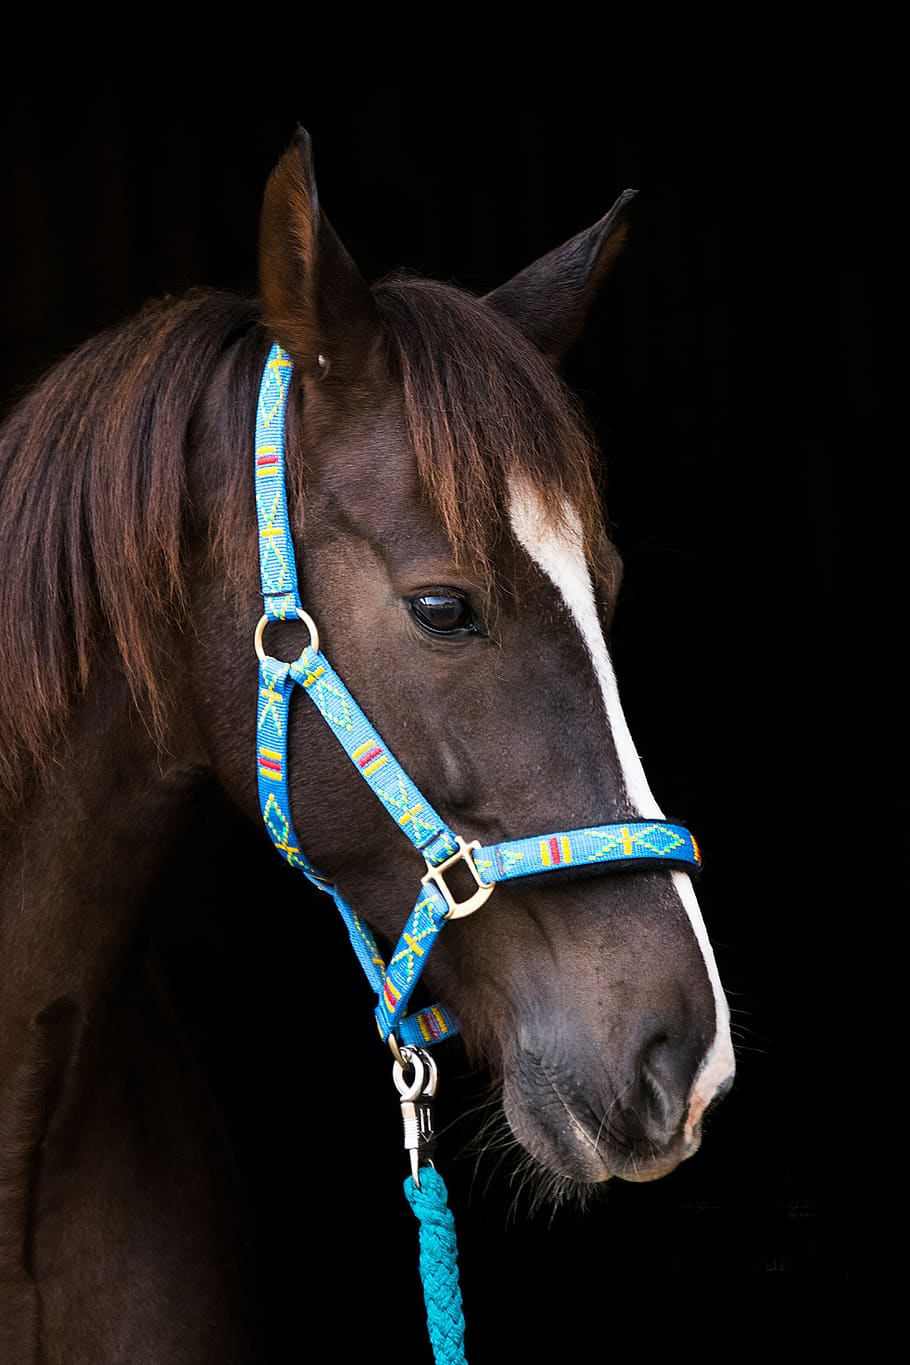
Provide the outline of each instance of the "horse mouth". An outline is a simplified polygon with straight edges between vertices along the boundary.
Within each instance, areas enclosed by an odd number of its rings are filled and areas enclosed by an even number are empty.
[[[640,1184],[663,1178],[699,1149],[701,1131],[686,1129],[682,1121],[669,1136],[649,1134],[639,1115],[614,1098],[602,1104],[592,1102],[569,1072],[526,1052],[516,1073],[503,1079],[503,1106],[507,1122],[517,1141],[546,1172],[579,1185],[601,1184],[613,1178]]]

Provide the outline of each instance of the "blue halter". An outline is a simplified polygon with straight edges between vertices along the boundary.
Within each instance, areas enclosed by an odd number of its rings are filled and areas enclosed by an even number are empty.
[[[292,370],[292,361],[280,347],[273,344],[263,373],[258,402],[255,445],[256,497],[264,613],[256,629],[255,644],[259,660],[258,749],[258,786],[263,819],[274,845],[287,861],[333,898],[346,925],[354,950],[377,997],[376,1020],[382,1039],[423,1047],[458,1032],[456,1022],[439,1003],[410,1016],[405,1011],[433,944],[446,921],[473,913],[489,898],[498,882],[596,865],[604,871],[656,867],[698,872],[701,858],[695,840],[685,827],[662,820],[638,820],[559,832],[484,846],[455,834],[417,788],[375,730],[319,648],[317,628],[300,603],[285,489],[285,412]],[[290,698],[297,685],[312,702],[358,772],[424,858],[427,868],[418,898],[387,966],[383,961],[371,931],[334,886],[311,865],[301,849],[292,824],[287,776],[287,745]],[[310,630],[310,642],[294,662],[281,662],[265,654],[263,636],[269,621],[301,618]],[[460,900],[449,885],[449,874],[458,864],[468,871],[471,891]]]

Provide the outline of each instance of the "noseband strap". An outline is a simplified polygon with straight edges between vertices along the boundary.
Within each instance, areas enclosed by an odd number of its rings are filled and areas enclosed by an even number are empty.
[[[511,840],[488,846],[467,843],[455,834],[418,789],[371,724],[313,639],[294,662],[282,662],[268,656],[261,644],[265,623],[301,616],[311,625],[300,603],[284,480],[284,416],[292,369],[290,358],[276,344],[270,351],[260,387],[256,428],[256,490],[261,578],[265,612],[255,637],[260,661],[257,730],[258,785],[262,815],[272,842],[285,859],[335,900],[357,956],[377,997],[376,1020],[382,1038],[425,1046],[457,1032],[455,1020],[440,1004],[407,1016],[406,1009],[433,944],[446,921],[475,911],[487,900],[497,883],[551,873],[661,867],[697,873],[701,859],[696,841],[685,827],[663,820],[632,820]],[[427,862],[421,892],[386,966],[370,930],[332,883],[314,868],[302,851],[292,823],[287,775],[287,741],[291,695],[298,685],[313,704],[363,780]],[[468,892],[464,897],[449,884],[459,864]]]

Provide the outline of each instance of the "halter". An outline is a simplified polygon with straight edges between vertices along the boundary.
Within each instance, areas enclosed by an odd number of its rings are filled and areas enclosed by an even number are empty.
[[[456,1020],[440,1003],[408,1016],[407,1006],[436,938],[448,920],[471,915],[487,902],[499,882],[561,871],[595,867],[602,872],[660,867],[698,872],[701,856],[694,838],[683,826],[663,820],[631,820],[516,839],[485,846],[454,833],[413,782],[373,727],[320,649],[317,627],[300,602],[285,488],[285,414],[293,362],[277,344],[272,346],[264,370],[258,398],[255,446],[256,499],[264,612],[254,634],[259,663],[258,784],[262,816],[272,841],[287,862],[335,900],[358,959],[377,997],[375,1012],[378,1029],[400,1060],[400,1046],[425,1047],[457,1033]],[[333,884],[313,867],[302,851],[291,818],[287,771],[287,745],[290,699],[296,685],[308,696],[358,773],[426,861],[418,898],[386,966],[370,930]],[[294,662],[281,662],[266,654],[263,641],[268,622],[299,617],[311,633],[309,643]],[[465,869],[471,890],[461,900],[449,883],[456,867]]]
[[[360,964],[377,996],[375,1015],[380,1036],[391,1045],[411,1174],[405,1183],[405,1194],[420,1224],[420,1264],[429,1333],[437,1365],[464,1365],[464,1323],[458,1279],[455,1231],[444,1182],[432,1165],[432,1102],[436,1089],[436,1063],[425,1047],[457,1032],[456,1021],[440,1003],[408,1016],[407,1006],[436,938],[448,920],[471,915],[487,902],[498,882],[593,866],[604,872],[633,867],[681,868],[691,874],[701,866],[698,847],[686,828],[663,820],[629,821],[528,837],[485,846],[457,835],[433,808],[385,744],[320,649],[317,626],[300,604],[285,485],[285,414],[293,362],[278,345],[272,345],[261,381],[256,420],[255,465],[260,567],[264,612],[254,634],[259,666],[257,749],[260,807],[269,836],[282,856],[336,902]],[[287,772],[290,699],[298,685],[315,707],[357,771],[426,862],[420,893],[387,966],[383,961],[371,931],[330,880],[321,875],[303,854],[291,818]],[[263,638],[269,622],[299,617],[309,630],[310,642],[294,662],[281,662],[266,654]],[[457,867],[468,880],[468,894],[454,892],[449,879]]]

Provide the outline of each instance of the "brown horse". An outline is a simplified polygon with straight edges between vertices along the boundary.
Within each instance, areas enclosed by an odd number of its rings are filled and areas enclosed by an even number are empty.
[[[621,571],[603,522],[595,448],[556,370],[625,236],[628,194],[604,218],[482,299],[440,283],[401,277],[368,287],[319,208],[306,135],[300,131],[267,185],[261,227],[261,303],[208,292],[161,303],[87,344],[57,366],[14,411],[1,437],[0,530],[4,583],[0,614],[0,1357],[4,1365],[255,1361],[242,1212],[230,1155],[161,982],[147,963],[145,930],[156,874],[214,779],[235,807],[260,825],[255,766],[257,673],[251,633],[261,610],[249,452],[263,361],[276,340],[295,364],[287,418],[292,529],[307,609],[319,624],[324,652],[420,788],[459,833],[485,842],[660,815],[624,721],[605,639]],[[458,1021],[468,1049],[498,1076],[509,1130],[552,1188],[661,1177],[697,1149],[704,1108],[728,1087],[734,1070],[727,1006],[688,874],[647,868],[610,876],[503,883],[480,912],[445,927],[424,978]],[[307,704],[292,709],[289,744],[294,822],[306,854],[385,941],[395,941],[424,869]],[[300,625],[271,626],[270,649],[290,660],[301,650]]]

